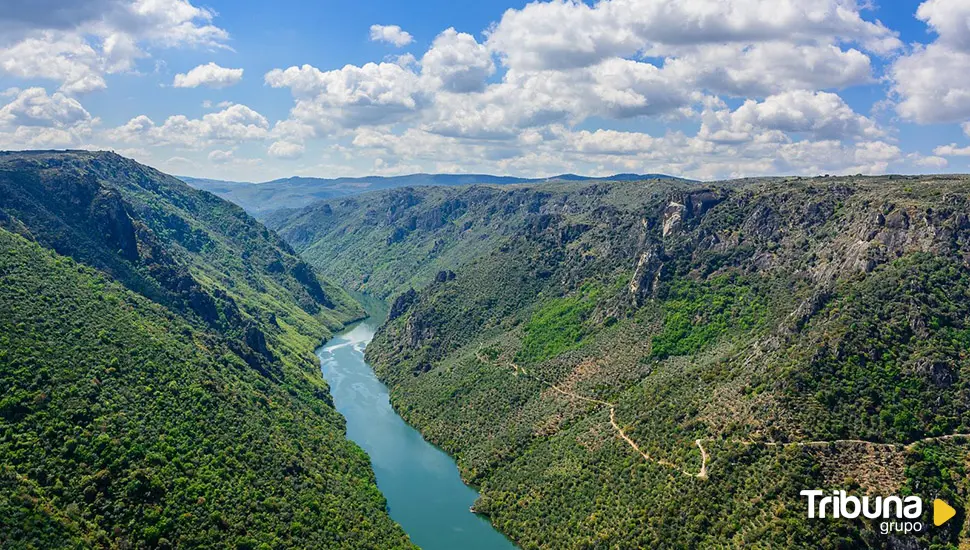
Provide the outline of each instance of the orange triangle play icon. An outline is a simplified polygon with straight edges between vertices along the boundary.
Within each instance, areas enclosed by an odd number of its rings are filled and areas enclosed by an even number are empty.
[[[941,526],[956,515],[956,510],[947,503],[937,498],[933,503],[933,521],[935,526]]]

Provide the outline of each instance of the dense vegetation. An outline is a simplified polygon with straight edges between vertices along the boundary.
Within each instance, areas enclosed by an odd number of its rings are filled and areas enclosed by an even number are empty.
[[[594,310],[597,299],[601,293],[600,289],[587,286],[579,290],[576,294],[551,300],[533,314],[523,329],[524,333],[522,348],[516,355],[516,360],[525,363],[536,363],[557,356],[566,351],[581,346],[583,339],[589,330],[586,324],[589,314]]]
[[[404,188],[334,200],[322,201],[301,210],[276,212],[265,219],[267,225],[276,230],[308,261],[329,278],[340,282],[344,288],[367,293],[382,298],[389,298],[412,287],[421,287],[432,281],[439,271],[461,265],[484,254],[506,240],[525,220],[537,224],[548,223],[551,218],[536,215],[542,204],[555,201],[564,195],[547,192],[570,184],[551,183],[534,188],[512,185],[505,186],[504,192],[495,192],[499,187],[466,186],[457,188],[441,187]],[[567,241],[578,228],[564,228],[563,239]]]
[[[361,315],[359,307],[343,292],[323,281],[280,240],[235,206],[112,153],[3,153],[0,162],[0,548],[172,547],[241,548],[320,547],[411,548],[406,536],[388,517],[365,454],[344,438],[344,421],[334,409],[311,350],[333,330]]]
[[[483,490],[476,507],[525,548],[600,547],[693,547],[954,548],[970,534],[966,516],[917,536],[883,536],[875,524],[862,520],[807,521],[801,488],[833,488],[880,495],[916,492],[928,503],[939,494],[963,510],[968,497],[966,439],[924,439],[970,431],[968,268],[970,253],[970,181],[962,178],[886,178],[761,179],[704,186],[654,182],[399,190],[318,205],[273,221],[312,264],[356,287],[383,295],[396,294],[391,317],[367,351],[401,415],[457,458],[464,476]],[[708,451],[707,479],[697,477],[703,460],[695,439]],[[765,442],[833,442],[803,446],[769,445]],[[634,440],[648,461],[619,436],[618,429]]]

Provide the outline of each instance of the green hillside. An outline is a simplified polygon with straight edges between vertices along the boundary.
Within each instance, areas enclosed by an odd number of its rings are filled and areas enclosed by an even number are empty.
[[[858,178],[740,180],[703,186],[661,182],[399,190],[311,208],[274,222],[313,265],[380,295],[398,294],[388,322],[368,349],[368,357],[391,388],[392,401],[403,417],[457,458],[465,477],[483,490],[476,508],[525,548],[659,547],[954,548],[969,535],[966,516],[917,536],[883,536],[869,520],[808,520],[800,489],[845,489],[861,494],[920,494],[928,504],[938,496],[965,510],[970,490],[967,473],[970,422],[970,267],[970,180],[963,178]]]
[[[170,547],[257,548],[304,547],[353,548],[411,548],[402,530],[389,519],[365,454],[344,438],[344,420],[333,408],[312,348],[363,311],[344,293],[320,278],[282,241],[235,206],[113,153],[5,153],[0,156],[0,472],[0,548]]]
[[[439,271],[453,268],[494,248],[499,241],[508,237],[547,200],[554,195],[533,189],[571,189],[577,184],[550,184],[537,188],[519,186],[419,187],[392,190],[334,201],[319,202],[300,211],[280,212],[268,217],[266,223],[280,233],[296,250],[322,273],[339,282],[346,288],[388,298],[411,287],[422,287],[433,279]]]

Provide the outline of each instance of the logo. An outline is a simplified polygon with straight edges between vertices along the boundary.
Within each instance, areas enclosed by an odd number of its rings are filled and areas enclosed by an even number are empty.
[[[956,510],[946,502],[939,499],[935,499],[933,505],[933,517],[934,525],[938,527],[942,525],[951,519],[956,515]]]
[[[882,520],[879,525],[881,534],[900,533],[905,534],[923,532],[924,524],[920,519],[923,513],[923,501],[919,496],[859,497],[849,495],[843,490],[833,491],[829,494],[821,490],[803,490],[799,494],[808,498],[808,515],[809,519],[824,518],[840,518],[855,519],[861,517],[876,520]],[[944,524],[956,515],[956,510],[942,499],[935,499],[933,503],[933,524],[938,527]]]

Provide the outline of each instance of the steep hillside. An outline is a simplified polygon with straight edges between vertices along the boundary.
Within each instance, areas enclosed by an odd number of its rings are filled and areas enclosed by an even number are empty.
[[[387,516],[365,454],[344,438],[344,421],[334,409],[311,350],[334,330],[363,314],[358,305],[343,292],[323,281],[282,241],[235,206],[156,171],[110,153],[0,153],[0,447],[0,547],[150,547],[191,546],[237,548],[304,546],[362,548],[409,547],[406,536]]]
[[[305,353],[337,327],[364,314],[357,304],[338,288],[317,278],[311,267],[295,255],[288,245],[236,206],[205,192],[194,190],[181,181],[111,153],[0,153],[0,225],[55,251],[103,271],[132,290],[177,311],[204,326],[226,332],[247,344],[242,351],[254,365],[261,362],[272,363],[276,357]]]
[[[657,174],[622,174],[601,178],[593,178],[568,174],[539,179],[478,174],[413,174],[400,176],[342,177],[338,178],[291,177],[258,184],[185,177],[181,178],[196,188],[206,190],[241,206],[255,216],[263,218],[277,211],[299,209],[321,200],[334,200],[371,191],[392,189],[414,186],[462,186],[476,184],[504,185],[560,181],[594,180],[603,181],[626,181],[659,178],[674,180],[678,178]]]
[[[283,230],[314,264],[338,268],[355,255],[380,268],[362,287],[390,293],[447,264],[449,270],[418,292],[404,292],[395,300],[390,321],[367,350],[400,413],[457,458],[466,478],[483,488],[477,508],[525,548],[641,546],[674,547],[954,547],[968,535],[966,516],[914,538],[879,534],[879,524],[864,520],[807,520],[801,489],[830,488],[882,495],[916,492],[928,503],[937,495],[963,508],[970,490],[966,433],[970,433],[970,266],[970,179],[898,178],[785,179],[731,182],[704,187],[662,183],[586,184],[389,193],[371,198],[352,216],[343,213],[354,204],[330,205],[333,219],[303,238],[298,225]],[[356,235],[369,243],[392,236],[374,258],[337,244]],[[441,256],[407,264],[397,249],[423,251],[436,242]],[[418,222],[428,212],[440,213],[428,227]],[[472,250],[461,253],[463,235],[471,235]]]
[[[303,210],[270,216],[266,223],[275,229],[309,262],[322,272],[348,288],[386,298],[412,286],[421,287],[431,281],[439,271],[453,268],[493,247],[501,239],[510,235],[520,221],[538,206],[535,192],[515,186],[503,188],[479,186],[460,188],[425,187],[394,190],[335,201],[317,203]]]

